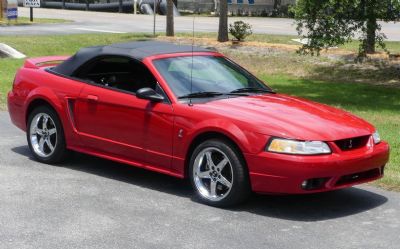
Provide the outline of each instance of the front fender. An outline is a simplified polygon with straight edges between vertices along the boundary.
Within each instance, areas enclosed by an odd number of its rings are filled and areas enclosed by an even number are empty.
[[[198,123],[186,134],[186,138],[185,142],[188,144],[184,147],[188,149],[195,139],[202,134],[212,132],[220,133],[234,141],[236,145],[240,148],[242,152],[248,152],[249,146],[249,141],[247,137],[246,131],[244,131],[237,126],[233,123],[227,120],[221,119],[216,118],[216,119],[202,121]]]
[[[192,144],[197,138],[203,134],[213,132],[222,134],[234,142],[239,148],[243,154],[256,154],[263,150],[268,140],[268,137],[253,131],[252,130],[250,125],[241,124],[237,124],[229,120],[221,118],[217,118],[201,120],[192,120],[188,118],[181,117],[177,117],[175,121],[174,157],[172,168],[177,172],[184,175],[186,158],[188,154]]]

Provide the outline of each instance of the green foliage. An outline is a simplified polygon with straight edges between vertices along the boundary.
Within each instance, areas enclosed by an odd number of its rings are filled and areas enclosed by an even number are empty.
[[[235,37],[238,41],[242,41],[243,40],[247,37],[252,34],[252,29],[251,25],[242,21],[235,21],[234,23],[229,25],[229,31],[231,35]]]
[[[368,53],[375,52],[376,44],[385,49],[384,39],[387,37],[381,32],[381,25],[376,21],[381,20],[386,22],[391,21],[395,21],[400,19],[400,0],[298,0],[297,4],[294,8],[297,25],[297,30],[304,38],[308,38],[309,42],[301,48],[300,53],[319,54],[321,49],[328,47],[341,45],[350,41],[358,35],[360,42],[359,56],[364,56]]]

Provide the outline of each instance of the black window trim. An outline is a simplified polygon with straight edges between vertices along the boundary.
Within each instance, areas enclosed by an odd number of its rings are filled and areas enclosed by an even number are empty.
[[[46,68],[45,71],[52,74],[65,78],[83,83],[102,88],[131,95],[135,96],[136,98],[136,93],[120,89],[98,84],[97,83],[73,76],[65,75],[52,70],[53,67],[49,68]],[[128,56],[118,55],[102,55],[94,58],[84,63],[81,67],[85,65],[87,65],[87,63],[93,62],[96,58],[101,59],[98,57],[106,57],[111,56],[118,57],[122,57],[137,61],[138,62],[144,66],[149,71],[156,81],[156,85],[160,88],[163,94],[164,99],[163,103],[171,105],[172,103],[169,97],[166,93],[162,86],[159,83],[154,75],[143,62],[140,61]],[[79,68],[71,75],[75,75],[78,70],[80,70],[80,66]]]

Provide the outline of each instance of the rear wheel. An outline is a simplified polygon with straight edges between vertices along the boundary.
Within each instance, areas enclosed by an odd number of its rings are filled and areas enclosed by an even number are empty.
[[[35,158],[40,162],[52,164],[61,162],[65,159],[68,153],[66,147],[63,128],[56,112],[52,109],[46,106],[41,106],[34,109],[30,114],[28,119],[27,134],[28,145]]]
[[[195,149],[191,157],[189,172],[192,185],[196,192],[196,194],[201,201],[209,205],[221,207],[231,206],[239,203],[243,201],[249,196],[250,190],[247,169],[237,150],[231,143],[221,140],[216,140],[212,139],[204,142]]]

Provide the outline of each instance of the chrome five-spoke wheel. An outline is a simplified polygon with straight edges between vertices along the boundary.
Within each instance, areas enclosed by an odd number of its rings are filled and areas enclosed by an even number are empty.
[[[33,149],[39,156],[44,157],[48,157],[54,153],[57,142],[57,130],[54,122],[52,118],[48,114],[44,113],[38,113],[33,119],[30,126],[30,138]]]
[[[246,199],[251,193],[247,168],[244,159],[236,145],[229,141],[215,138],[203,142],[196,147],[192,153],[189,166],[190,178],[192,184],[200,201],[212,206],[223,207],[231,206],[239,203]]]
[[[35,109],[30,113],[28,121],[28,125],[27,138],[29,146],[35,158],[42,162],[49,163],[57,163],[61,161],[68,155],[66,147],[63,130],[60,121],[56,112],[52,108],[45,106],[40,106]]]
[[[223,199],[230,191],[232,187],[233,177],[233,172],[230,160],[229,159],[226,154],[219,149],[210,147],[202,150],[197,156],[195,160],[193,169],[194,179],[195,184],[197,189],[201,195],[208,199],[212,201],[217,201]]]

